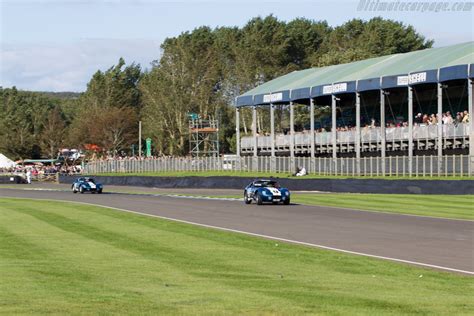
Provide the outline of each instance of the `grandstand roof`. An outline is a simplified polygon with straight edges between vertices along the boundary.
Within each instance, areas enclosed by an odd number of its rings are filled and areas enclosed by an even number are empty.
[[[286,102],[332,94],[392,88],[403,86],[446,81],[450,80],[472,78],[474,73],[474,41],[445,47],[427,49],[406,53],[383,56],[345,64],[295,71],[265,83],[237,97],[236,106],[256,105]]]

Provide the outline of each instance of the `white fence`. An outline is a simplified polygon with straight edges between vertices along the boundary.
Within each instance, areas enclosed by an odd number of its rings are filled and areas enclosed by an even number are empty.
[[[359,160],[355,158],[338,158],[282,157],[272,157],[268,156],[224,158],[216,157],[192,158],[164,158],[145,160],[112,160],[91,162],[85,165],[84,174],[123,173],[151,173],[185,171],[190,172],[211,171],[234,172],[266,172],[279,173],[287,175],[294,173],[297,167],[305,167],[310,174],[329,176],[411,176],[415,177],[420,176],[430,177],[437,176],[466,176],[473,175],[474,167],[474,158],[466,155],[454,155],[452,156],[444,156],[440,159],[436,156],[414,156],[410,159],[406,156],[390,156],[385,158],[377,157],[364,157]]]
[[[442,145],[445,148],[450,148],[467,147],[469,135],[469,124],[459,123],[461,124],[450,124],[442,126],[442,136],[445,141]],[[437,148],[437,125],[420,125],[413,127],[413,140],[417,143],[418,147],[423,146],[421,149],[432,149]],[[387,150],[394,150],[401,149],[408,144],[409,137],[409,131],[408,127],[394,127],[385,129],[385,137],[387,144]],[[381,127],[374,128],[361,128],[361,133],[360,137],[362,146],[361,151],[371,151],[379,147],[382,139]],[[336,134],[336,142],[339,146],[337,152],[354,151],[356,139],[356,130],[338,131]],[[332,144],[332,134],[329,130],[328,132],[315,132],[314,139],[318,153],[326,151],[317,149],[321,146],[327,146]],[[311,134],[309,131],[295,133],[295,147],[302,147],[309,148],[311,143]],[[290,135],[277,134],[275,137],[275,145],[276,151],[288,150],[290,145]],[[271,148],[271,136],[257,136],[257,146],[260,151]],[[241,148],[243,152],[251,152],[253,149],[254,141],[252,136],[246,136],[241,138]],[[343,145],[353,145],[345,150]],[[446,142],[453,139],[459,140],[456,142]]]

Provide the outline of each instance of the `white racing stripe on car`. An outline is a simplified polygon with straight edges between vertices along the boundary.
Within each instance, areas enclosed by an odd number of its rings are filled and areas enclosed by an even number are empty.
[[[271,191],[270,192],[274,195],[276,195],[280,196],[281,194],[279,190],[275,188],[268,187],[267,189]]]

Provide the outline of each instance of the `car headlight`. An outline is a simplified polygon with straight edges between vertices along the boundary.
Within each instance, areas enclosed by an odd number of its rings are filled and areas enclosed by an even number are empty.
[[[285,191],[284,195],[285,193],[285,196],[289,196],[290,195],[289,191]]]
[[[265,190],[263,190],[261,191],[263,196],[268,196],[268,192]]]

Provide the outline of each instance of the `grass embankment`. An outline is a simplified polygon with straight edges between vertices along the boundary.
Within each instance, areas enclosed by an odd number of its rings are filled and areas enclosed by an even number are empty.
[[[474,308],[471,277],[436,271],[385,261],[299,246],[214,230],[97,207],[69,203],[11,199],[0,199],[0,314],[107,314],[300,314],[397,315],[401,314],[454,315],[470,314]]]
[[[175,172],[147,172],[125,173],[104,173],[94,174],[97,176],[146,176],[169,177],[207,177],[220,176],[239,177],[262,178],[268,178],[272,177],[298,179],[300,180],[305,179],[371,179],[394,180],[474,180],[474,177],[470,176],[432,176],[434,177],[427,176],[423,177],[421,176],[417,177],[399,176],[345,176],[323,175],[310,174],[303,177],[295,177],[285,173],[259,172],[222,171],[177,171]]]

